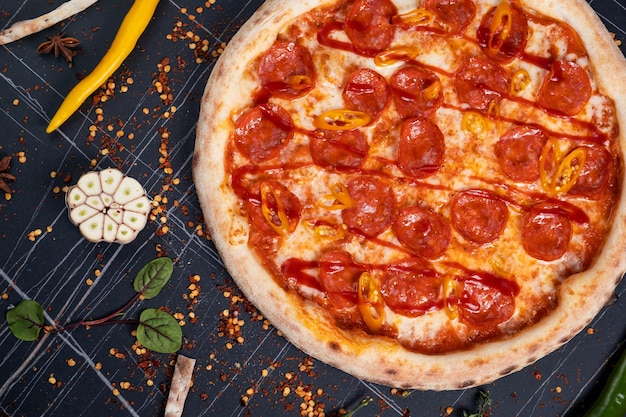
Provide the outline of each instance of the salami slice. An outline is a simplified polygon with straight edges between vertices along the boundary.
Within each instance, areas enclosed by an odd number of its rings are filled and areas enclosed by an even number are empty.
[[[453,227],[465,238],[477,244],[484,244],[492,242],[500,236],[505,228],[509,213],[506,203],[491,191],[475,189],[458,192],[453,198],[451,206],[451,219]]]
[[[522,243],[525,250],[532,257],[545,261],[552,261],[561,258],[567,250],[572,236],[572,231],[570,219],[567,212],[555,205],[548,203],[541,203],[532,207],[524,217],[522,228]]]
[[[342,219],[349,229],[368,237],[375,237],[391,225],[395,211],[395,198],[393,190],[389,185],[374,177],[359,177],[350,181],[347,185],[348,192],[354,204],[353,207],[347,208],[342,210]]]
[[[451,35],[462,34],[472,21],[476,13],[476,8],[473,0],[427,0],[422,3],[424,8],[434,13],[436,21],[439,24]]]
[[[502,67],[495,63],[484,58],[478,57],[474,57],[467,60],[457,69],[453,80],[455,89],[460,100],[479,110],[487,110],[491,102],[507,95],[509,91],[510,79],[509,75]]]
[[[391,18],[397,14],[397,10],[394,4],[388,0],[356,0],[347,13],[344,29],[346,34],[352,43],[356,51],[362,54],[369,56],[373,55],[388,48],[393,40],[395,35],[395,28],[391,23]]]
[[[441,279],[428,263],[418,258],[413,258],[389,265],[386,269],[381,287],[381,293],[385,302],[390,309],[406,316],[415,317],[423,314],[431,310],[441,308],[443,304],[441,297]]]
[[[355,264],[350,253],[343,251],[331,251],[323,254],[319,260],[319,273],[318,278],[322,286],[333,306],[337,309],[349,308],[355,306],[358,281],[360,276],[365,270],[360,266]]]
[[[439,258],[445,252],[449,245],[451,233],[449,225],[443,216],[432,211],[421,207],[414,206],[402,209],[399,213],[393,225],[394,230],[399,241],[416,252],[416,254],[425,258],[434,259]]]
[[[549,72],[544,79],[538,93],[537,103],[546,110],[554,114],[561,116],[574,116],[582,110],[591,97],[592,89],[590,79],[585,69],[576,63],[570,61],[560,60],[554,62]]]
[[[491,9],[489,12],[485,14],[477,31],[477,38],[479,43],[486,55],[499,62],[504,63],[511,61],[514,58],[520,56],[526,46],[528,35],[528,24],[526,16],[522,10],[514,4],[510,4],[504,0],[506,5],[500,5]],[[507,8],[506,16],[501,11],[503,6]],[[500,20],[494,21],[494,17]],[[502,28],[506,25],[506,29]]]
[[[253,229],[263,234],[274,237],[281,234],[285,235],[293,231],[297,225],[301,217],[302,205],[298,197],[290,191],[282,183],[275,181],[261,181],[254,184],[249,187],[246,194],[245,205],[250,217],[250,221]]]
[[[266,103],[253,108],[247,112],[237,121],[234,134],[234,141],[239,151],[250,160],[257,163],[268,160],[276,156],[285,145],[289,142],[293,135],[294,131],[294,127],[290,114],[280,106]]]
[[[541,128],[526,126],[513,127],[505,133],[494,146],[494,151],[499,163],[501,169],[506,176],[514,181],[531,182],[538,180],[540,176],[539,165],[539,160],[548,138]]]
[[[349,130],[345,131],[324,131],[322,135],[312,137],[309,143],[310,151],[313,159],[316,164],[323,167],[334,167],[340,170],[360,168],[368,155],[369,145],[365,136],[360,130]]]
[[[391,97],[391,92],[388,84],[384,77],[371,69],[362,68],[351,73],[342,93],[344,101],[349,109],[364,112],[368,114],[375,120],[389,104]]]
[[[413,118],[404,121],[401,126],[398,148],[397,164],[401,171],[406,175],[415,178],[424,178],[433,174],[438,171],[443,163],[445,155],[445,143],[443,134],[437,125],[426,119]]]
[[[517,284],[511,281],[485,273],[469,272],[459,281],[459,297],[458,301],[460,321],[471,325],[477,328],[488,329],[506,321],[512,316],[515,310],[515,296],[519,291]]]
[[[390,79],[390,84],[392,89],[394,101],[398,112],[402,118],[415,117],[427,118],[434,114],[441,105],[443,101],[443,96],[441,84],[439,77],[432,72],[425,69],[414,66],[406,66],[395,72]]]
[[[272,95],[282,98],[289,99],[297,98],[306,94],[314,87],[316,75],[315,68],[309,51],[303,46],[295,42],[281,41],[276,41],[265,53],[261,58],[259,66],[258,72],[263,88]]]
[[[599,145],[585,146],[581,148],[585,150],[585,162],[577,180],[573,187],[569,190],[569,194],[585,197],[594,200],[598,200],[604,197],[611,191],[613,180],[612,172],[614,172],[614,162],[609,152],[603,147]]]

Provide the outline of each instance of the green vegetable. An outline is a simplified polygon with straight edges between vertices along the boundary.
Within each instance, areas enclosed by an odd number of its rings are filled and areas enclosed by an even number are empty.
[[[182,329],[174,317],[163,311],[156,309],[145,309],[140,316],[140,322],[137,329],[137,339],[143,346],[152,351],[162,353],[174,353],[179,349],[182,343]]]
[[[584,415],[584,417],[623,417],[626,413],[626,353],[623,353],[617,363],[610,375],[604,387],[599,396],[588,411]]]
[[[15,307],[8,310],[6,314],[6,319],[10,330],[15,337],[24,341],[33,341],[37,339],[42,328],[43,328],[44,320],[43,308],[38,302],[31,300],[23,300]]]
[[[466,411],[463,411],[463,417],[488,417],[490,409],[492,404],[492,400],[488,391],[482,390],[478,390],[478,396],[477,400],[478,412],[470,414]]]
[[[143,294],[145,299],[149,299],[153,298],[158,294],[168,281],[172,274],[173,270],[173,264],[170,258],[164,257],[157,258],[147,264],[142,268],[134,279],[133,286],[136,292]]]
[[[345,414],[342,414],[341,417],[352,417],[360,410],[370,404],[373,400],[372,398],[368,397],[367,397],[363,399],[355,409]]]

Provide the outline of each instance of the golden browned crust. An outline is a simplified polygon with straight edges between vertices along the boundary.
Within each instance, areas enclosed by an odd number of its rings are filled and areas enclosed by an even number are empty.
[[[269,47],[280,30],[296,16],[326,2],[309,0],[268,0],[242,28],[228,46],[216,65],[206,88],[197,129],[197,139],[193,165],[196,188],[211,236],[230,273],[247,298],[295,345],[306,353],[362,379],[393,386],[419,389],[440,390],[459,389],[486,383],[525,367],[558,348],[583,329],[607,302],[626,268],[626,257],[622,256],[626,236],[626,197],[622,191],[615,207],[613,224],[603,249],[590,269],[568,278],[561,287],[558,307],[536,324],[508,338],[476,346],[472,349],[440,355],[425,355],[406,350],[390,339],[345,332],[336,326],[329,313],[318,305],[283,290],[262,267],[247,246],[248,222],[239,212],[236,199],[228,190],[224,167],[224,150],[232,127],[233,111],[247,104],[251,95],[241,77],[245,64]],[[595,79],[601,91],[615,101],[619,125],[626,126],[626,61],[599,19],[584,0],[573,0],[564,8],[559,0],[521,0],[522,4],[547,15],[566,21],[578,31],[589,52]],[[626,148],[626,131],[621,131],[618,139],[622,149]],[[620,177],[620,188],[625,182]]]

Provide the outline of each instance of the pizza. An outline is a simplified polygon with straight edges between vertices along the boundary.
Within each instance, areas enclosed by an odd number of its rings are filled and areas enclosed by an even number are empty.
[[[193,164],[194,180],[207,226],[226,267],[245,295],[291,342],[306,353],[359,378],[396,387],[436,390],[458,389],[483,384],[520,369],[555,350],[583,329],[609,300],[626,267],[623,254],[625,235],[623,153],[626,135],[626,63],[614,40],[585,1],[528,0],[268,0],[236,34],[214,67],[202,99]]]

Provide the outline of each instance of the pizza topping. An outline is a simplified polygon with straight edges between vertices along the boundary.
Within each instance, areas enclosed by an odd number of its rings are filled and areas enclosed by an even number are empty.
[[[370,273],[366,271],[359,276],[357,295],[358,293],[358,309],[365,323],[371,332],[376,333],[380,330],[384,322],[385,317],[384,304],[378,282]]]
[[[491,10],[484,16],[480,26],[477,31],[477,37],[479,43],[487,55],[499,62],[507,62],[520,55],[526,46],[527,41],[528,25],[526,17],[521,9],[515,5],[509,4],[507,0],[502,0],[497,6]]]
[[[572,231],[570,219],[567,212],[558,206],[547,203],[541,203],[532,207],[524,217],[522,229],[522,241],[525,251],[532,257],[545,261],[553,261],[562,257],[567,250],[571,239]]]
[[[538,180],[540,177],[540,158],[547,142],[547,137],[543,131],[539,128],[527,126],[521,126],[512,128],[505,133],[496,144],[494,148],[500,167],[506,176],[514,181],[531,182]]]
[[[343,130],[339,131],[324,131],[322,135],[318,135],[311,137],[309,144],[310,152],[313,159],[316,164],[323,167],[334,167],[337,169],[357,169],[361,167],[369,152],[369,145],[365,136],[360,130]]]
[[[591,97],[592,89],[590,80],[586,70],[576,63],[569,61],[560,60],[553,63],[549,73],[545,78],[538,92],[537,103],[547,111],[560,116],[575,116],[582,110]]]
[[[369,114],[374,120],[385,109],[390,101],[391,95],[390,89],[384,77],[371,69],[362,68],[355,71],[351,74],[343,91],[343,98],[348,108],[354,110]]]
[[[277,156],[280,151],[287,143],[292,138],[294,130],[290,114],[285,110],[277,105],[266,103],[253,108],[246,113],[237,121],[234,134],[234,141],[239,151],[245,156],[254,162],[262,162]]]
[[[425,0],[423,4],[424,8],[431,11],[435,14],[435,21],[442,26],[451,35],[461,34],[467,28],[474,18],[476,11],[476,6],[472,0]]]
[[[418,258],[412,258],[386,266],[382,285],[380,291],[385,302],[392,311],[410,317],[415,317],[436,309],[442,308],[443,302],[441,298],[442,284],[439,275],[424,261]]]
[[[432,12],[423,8],[418,8],[410,11],[393,17],[392,22],[396,24],[400,23],[403,24],[413,26],[421,26],[429,24],[433,19],[434,16]]]
[[[261,81],[262,87],[272,95],[282,98],[289,99],[297,98],[306,94],[314,87],[315,73],[315,68],[309,50],[298,43],[285,41],[276,41],[267,51],[262,57],[259,64],[258,74]]]
[[[305,227],[312,232],[317,239],[329,239],[334,240],[343,238],[346,234],[344,228],[339,225],[337,225],[322,221],[318,221],[314,222],[307,221],[303,223]]]
[[[512,75],[511,80],[511,86],[510,90],[511,94],[516,95],[520,94],[530,85],[531,81],[530,75],[527,71],[523,69],[519,69]]]
[[[614,164],[611,155],[604,147],[597,145],[585,146],[577,149],[584,152],[585,156],[582,166],[578,172],[578,178],[569,190],[569,194],[588,198],[594,200],[598,200],[604,197],[609,190],[612,184],[612,173],[614,170]]]
[[[475,111],[467,111],[463,113],[462,126],[463,130],[478,138],[483,139],[486,137],[489,124],[488,120],[481,114]]]
[[[419,49],[415,47],[411,46],[399,46],[397,47],[393,47],[378,53],[374,58],[375,65],[382,67],[391,65],[395,64],[399,62],[406,62],[414,60],[419,54]]]
[[[348,12],[345,21],[344,30],[354,47],[358,52],[367,56],[372,56],[379,52],[388,48],[393,40],[395,35],[395,28],[391,23],[392,18],[398,13],[395,6],[390,0],[356,0]]]
[[[297,196],[290,191],[282,184],[276,181],[262,181],[255,184],[248,189],[246,204],[251,220],[256,228],[266,232],[273,232],[281,236],[286,236],[294,231],[300,219],[301,213],[301,204]]]
[[[405,66],[394,73],[390,79],[390,83],[396,108],[401,117],[405,118],[412,117],[419,117],[426,118],[431,116],[441,105],[443,101],[443,97],[441,83],[439,77],[431,71],[414,66]]]
[[[465,61],[455,73],[453,83],[460,100],[479,110],[487,110],[491,102],[507,95],[510,88],[510,80],[508,74],[502,67],[495,63],[484,58],[478,57],[474,57]]]
[[[402,209],[399,213],[393,225],[393,228],[400,242],[416,252],[416,254],[425,258],[434,259],[439,258],[447,250],[451,236],[450,226],[442,215],[421,207],[414,206]]]
[[[353,308],[357,301],[357,293],[359,285],[359,279],[365,271],[363,267],[355,263],[352,258],[351,254],[345,251],[333,251],[322,254],[319,260],[319,280],[331,303],[336,309]]]
[[[398,166],[403,173],[414,178],[424,178],[430,176],[440,169],[443,163],[445,154],[445,144],[443,134],[437,125],[427,119],[414,118],[405,120],[401,126],[397,160]]]
[[[515,310],[515,297],[519,292],[519,287],[515,282],[483,272],[467,271],[463,276],[457,277],[458,293],[458,317],[460,321],[480,329],[489,329],[508,320],[513,314]]]
[[[389,185],[378,179],[373,177],[358,177],[350,181],[347,185],[348,192],[355,206],[347,208],[342,211],[342,216],[343,222],[347,225],[350,230],[368,237],[375,237],[391,225],[395,211],[395,197],[392,189]]]
[[[350,195],[345,185],[340,183],[336,183],[330,187],[331,194],[325,195],[322,199],[318,204],[322,207],[328,210],[341,210],[354,207],[355,204]]]
[[[316,128],[324,130],[352,130],[367,125],[371,120],[371,116],[367,113],[361,111],[346,109],[338,109],[325,112],[314,119],[313,123]]]
[[[499,237],[505,228],[509,213],[506,203],[499,197],[492,192],[487,190],[472,189],[460,192],[453,197],[451,209],[451,220],[454,227],[462,236],[471,241],[478,244],[484,244],[492,242]]]
[[[555,139],[550,139],[544,146],[539,161],[540,177],[543,188],[550,194],[555,195],[567,193],[576,183],[583,168],[586,157],[585,148],[581,147],[573,150],[563,157],[559,144]]]

